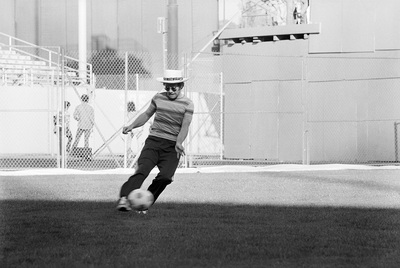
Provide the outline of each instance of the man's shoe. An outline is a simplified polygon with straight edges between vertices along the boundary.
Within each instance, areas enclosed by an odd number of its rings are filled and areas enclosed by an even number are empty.
[[[129,202],[126,197],[121,197],[118,202],[117,209],[117,210],[122,211],[130,211],[131,209],[130,203]]]

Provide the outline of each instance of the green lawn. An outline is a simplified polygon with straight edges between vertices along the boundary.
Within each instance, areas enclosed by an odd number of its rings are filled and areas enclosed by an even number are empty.
[[[127,176],[105,176],[13,177],[0,178],[3,196],[0,200],[0,267],[400,267],[400,209],[393,208],[311,205],[288,205],[287,196],[282,193],[283,204],[279,205],[272,192],[273,187],[282,187],[276,182],[301,178],[307,184],[322,173],[263,173],[249,174],[245,173],[232,180],[233,174],[178,174],[175,181],[150,211],[149,215],[139,215],[133,212],[119,212],[115,210],[116,198],[120,185]],[[390,187],[379,187],[371,182],[358,185],[353,182],[348,187],[361,187],[365,192],[369,186],[380,191],[393,191]],[[333,184],[346,173],[332,172],[324,174],[329,184]],[[311,192],[302,196],[312,195],[312,191],[325,189],[326,185],[317,183]],[[296,189],[281,189],[292,196]],[[251,202],[254,198],[259,201],[265,195],[265,201]],[[250,195],[248,201],[243,198]],[[349,177],[354,177],[350,171]]]

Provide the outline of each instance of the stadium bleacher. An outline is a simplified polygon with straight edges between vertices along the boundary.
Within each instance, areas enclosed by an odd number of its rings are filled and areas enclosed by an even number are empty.
[[[0,81],[1,85],[5,86],[18,85],[16,86],[25,85],[56,85],[58,81],[61,81],[62,77],[62,73],[60,67],[56,66],[50,66],[46,61],[33,59],[31,56],[23,55],[14,50],[6,49],[0,47]],[[71,79],[65,78],[66,83],[75,82],[77,76],[75,71],[68,70],[66,73]]]

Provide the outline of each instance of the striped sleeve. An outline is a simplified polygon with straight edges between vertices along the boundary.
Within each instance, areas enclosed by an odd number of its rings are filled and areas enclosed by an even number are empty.
[[[157,107],[155,99],[156,99],[157,95],[155,95],[151,100],[150,104],[147,110],[146,109],[146,113],[152,114],[156,111]]]

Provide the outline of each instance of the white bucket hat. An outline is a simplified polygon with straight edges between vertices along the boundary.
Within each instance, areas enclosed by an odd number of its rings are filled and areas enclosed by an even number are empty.
[[[162,77],[157,78],[157,81],[164,83],[179,83],[187,81],[189,79],[183,77],[183,71],[181,70],[165,70],[164,72],[164,76]]]

